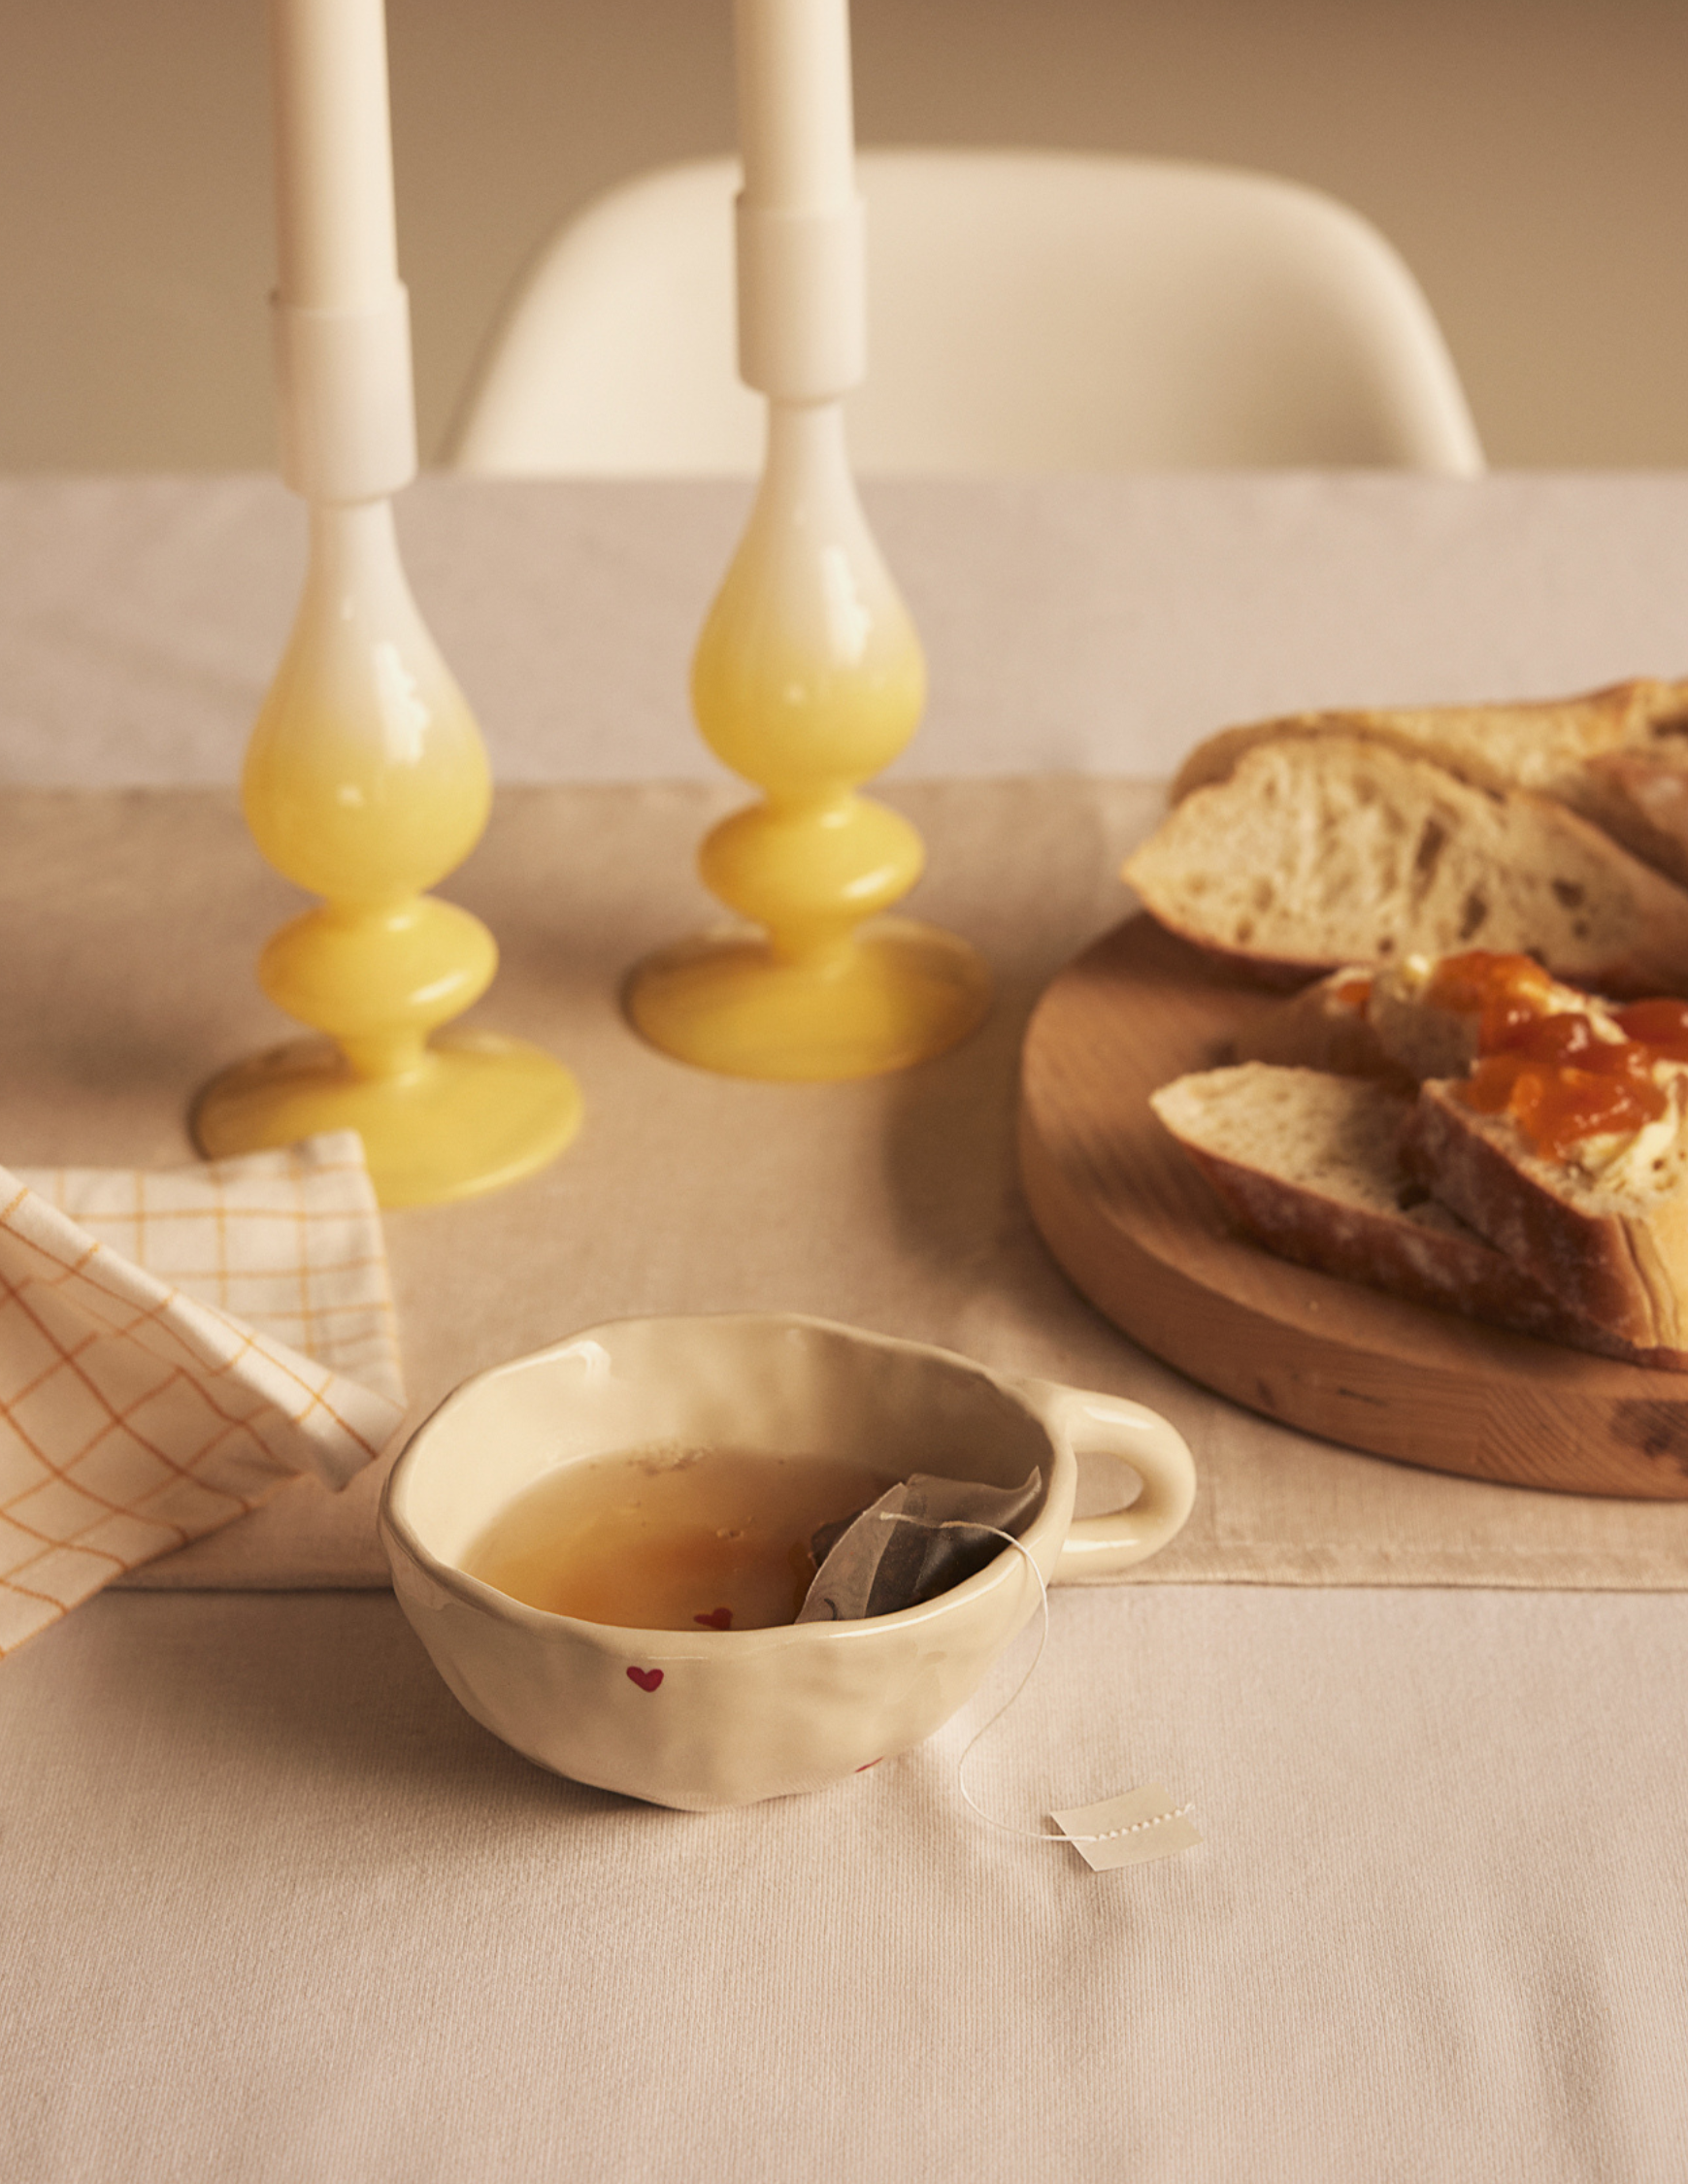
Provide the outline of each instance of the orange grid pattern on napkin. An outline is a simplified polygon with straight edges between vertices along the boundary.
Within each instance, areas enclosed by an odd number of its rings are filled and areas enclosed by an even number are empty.
[[[338,1489],[382,1450],[402,1420],[403,1394],[379,1215],[356,1135],[342,1132],[289,1149],[161,1174],[65,1170],[0,1176],[0,1656],[50,1623],[116,1575],[234,1520],[304,1472]]]

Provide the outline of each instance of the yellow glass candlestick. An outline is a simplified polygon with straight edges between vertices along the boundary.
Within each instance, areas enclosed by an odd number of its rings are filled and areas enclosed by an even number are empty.
[[[774,1079],[838,1079],[893,1071],[943,1051],[978,1025],[990,1003],[989,970],[967,943],[933,927],[879,915],[912,887],[925,862],[919,835],[904,817],[854,792],[897,754],[915,731],[926,695],[924,662],[913,626],[865,522],[847,464],[841,407],[835,402],[772,404],[768,462],[749,526],[701,635],[691,678],[694,709],[705,740],[725,763],[764,790],[764,801],[731,815],[704,840],[698,866],[707,887],[752,927],[707,934],[664,949],[635,970],[626,998],[633,1023],[654,1044],[683,1060],[728,1074]]]
[[[485,1034],[438,1032],[484,992],[496,970],[496,944],[478,918],[422,892],[454,868],[480,837],[490,805],[489,772],[474,718],[414,607],[398,557],[389,501],[313,505],[311,568],[293,636],[250,740],[243,781],[243,806],[257,845],[279,872],[326,901],[278,931],[259,956],[258,982],[282,1009],[329,1038],[285,1045],[239,1063],[200,1093],[191,1119],[196,1143],[210,1157],[289,1143],[316,1132],[349,1127],[360,1131],[379,1198],[387,1207],[450,1199],[509,1183],[554,1157],[578,1130],[581,1101],[571,1074],[541,1049]]]

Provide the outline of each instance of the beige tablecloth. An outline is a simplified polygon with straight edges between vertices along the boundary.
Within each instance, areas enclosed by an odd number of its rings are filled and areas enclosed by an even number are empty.
[[[619,978],[640,953],[712,914],[689,869],[698,834],[736,795],[698,784],[507,790],[485,842],[448,889],[488,919],[504,945],[504,969],[478,1020],[542,1041],[578,1070],[589,1107],[576,1147],[541,1177],[475,1204],[390,1213],[386,1224],[414,1418],[466,1374],[606,1318],[654,1311],[792,1308],[939,1342],[999,1366],[1134,1395],[1172,1415],[1196,1450],[1202,1489],[1190,1526],[1142,1579],[1672,1587],[1688,1585],[1688,1507],[1566,1498],[1459,1480],[1335,1448],[1236,1410],[1142,1355],[1072,1292],[1030,1225],[1013,1170],[1017,1042],[1033,1000],[1063,960],[1128,907],[1116,868],[1160,805],[1154,787],[1071,778],[904,785],[892,793],[927,835],[932,866],[913,905],[975,940],[995,966],[1000,993],[988,1026],[953,1054],[903,1075],[834,1087],[770,1086],[714,1077],[666,1061],[633,1037],[616,1008]],[[180,1159],[187,1097],[215,1067],[285,1030],[250,982],[255,948],[293,898],[259,863],[226,794],[16,791],[0,808],[0,1021],[12,1027],[0,1124],[14,1165]],[[373,1520],[380,1475],[373,1470],[338,1498],[303,1480],[254,1515],[134,1574],[129,1584],[275,1586],[384,1583]]]
[[[1680,674],[1688,664],[1688,553],[1679,479],[1645,475],[1491,478],[1476,484],[1400,475],[1184,475],[865,480],[870,520],[916,619],[931,669],[928,717],[893,771],[898,777],[998,778],[1057,771],[1164,779],[1193,742],[1228,722],[1335,704],[1419,703],[1569,691],[1638,673]],[[304,571],[302,509],[270,478],[0,480],[0,780],[48,785],[227,783],[284,642]],[[406,567],[434,633],[476,708],[501,780],[720,779],[686,710],[688,654],[745,516],[751,488],[736,481],[538,481],[424,478],[396,504]]]
[[[1023,1651],[928,1745],[828,1795],[703,1818],[632,1805],[541,1774],[462,1714],[383,1593],[107,1592],[0,1667],[0,2172],[10,2184],[799,2184],[829,2173],[905,2184],[1679,2184],[1688,2137],[1687,1600],[1681,1591],[1515,1589],[1677,1584],[1681,1512],[1539,1501],[1321,1448],[1212,1402],[1154,1366],[1076,1301],[1029,1233],[1012,1185],[1009,1131],[1017,1024],[1046,976],[1121,909],[1110,868],[1177,755],[1195,734],[1285,704],[1545,690],[1685,663],[1688,480],[1191,478],[877,486],[869,507],[928,639],[933,715],[904,769],[959,778],[895,791],[928,833],[933,870],[914,905],[978,939],[1002,974],[1000,1011],[971,1048],[880,1084],[807,1091],[726,1083],[662,1062],[624,1032],[612,997],[628,958],[709,914],[688,875],[694,835],[737,791],[712,787],[680,701],[685,652],[744,504],[736,487],[424,487],[403,511],[412,570],[506,778],[646,783],[503,796],[488,844],[449,886],[494,921],[507,954],[482,1020],[545,1040],[580,1072],[589,1117],[568,1158],[521,1190],[389,1223],[410,1374],[421,1401],[465,1368],[609,1312],[707,1303],[803,1306],[1147,1397],[1190,1432],[1204,1484],[1192,1531],[1135,1584],[1056,1594],[1040,1677],[976,1752],[969,1785],[1010,1822],[1157,1779],[1195,1804],[1204,1846],[1167,1864],[1093,1877],[1071,1851],[997,1836],[960,1803],[954,1764],[1023,1671]],[[52,796],[0,790],[0,1158],[162,1163],[182,1157],[183,1101],[201,1075],[281,1028],[249,981],[255,949],[293,900],[257,863],[225,797]],[[0,778],[18,783],[226,782],[293,604],[298,513],[263,480],[112,480],[0,487]],[[368,1578],[367,1487],[339,1506],[299,1494],[250,1523],[226,1581]],[[1359,1586],[1165,1579],[1331,1576],[1331,1554],[1361,1558]]]
[[[1195,1804],[1204,1845],[1160,1865],[1093,1876],[1071,1849],[999,1836],[966,1810],[954,1775],[968,1738],[1011,1692],[1029,1655],[1016,1648],[965,1714],[913,1752],[832,1792],[702,1817],[641,1806],[543,1774],[471,1722],[443,1688],[389,1595],[103,1595],[7,1662],[0,1676],[0,2006],[6,2006],[0,2166],[10,2184],[1679,2184],[1688,2134],[1688,1837],[1679,1731],[1688,1639],[1680,1596],[1131,1585],[1056,1595],[1039,1677],[969,1763],[968,1785],[989,1813],[1016,1826],[1133,1783],[1160,1781]]]

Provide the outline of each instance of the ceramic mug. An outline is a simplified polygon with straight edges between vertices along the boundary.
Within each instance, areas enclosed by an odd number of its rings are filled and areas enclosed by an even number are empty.
[[[1037,1607],[1040,1591],[1023,1555],[1009,1546],[981,1572],[923,1605],[869,1619],[733,1631],[646,1631],[597,1624],[530,1607],[466,1573],[460,1563],[495,1515],[545,1473],[581,1458],[652,1446],[715,1447],[864,1460],[881,1472],[937,1473],[1013,1487],[1039,1467],[1043,1498],[1020,1537],[1045,1583],[1106,1579],[1159,1550],[1181,1527],[1193,1503],[1195,1475],[1187,1445],[1164,1418],[1127,1399],[991,1372],[950,1352],[799,1316],[748,1314],[622,1321],[601,1326],[468,1380],[416,1431],[397,1462],[382,1497],[380,1526],[400,1605],[454,1696],[486,1728],[533,1761],[579,1781],[687,1810],[737,1805],[839,1781],[920,1741],[956,1711]],[[1075,1519],[1078,1454],[1120,1458],[1143,1482],[1130,1508]]]

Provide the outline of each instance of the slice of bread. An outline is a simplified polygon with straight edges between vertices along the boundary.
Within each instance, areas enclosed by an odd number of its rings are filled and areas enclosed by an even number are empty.
[[[1482,1015],[1480,1004],[1463,1008],[1438,997],[1437,974],[1443,966],[1425,958],[1411,956],[1380,969],[1373,979],[1367,1005],[1368,1028],[1384,1056],[1416,1082],[1467,1076],[1479,1058]],[[1623,1044],[1626,1038],[1605,999],[1548,977],[1533,961],[1525,966],[1530,978],[1525,994],[1516,996],[1542,1018],[1571,1013],[1584,1019],[1599,1042]]]
[[[1257,1060],[1348,1075],[1390,1078],[1408,1091],[1427,1079],[1465,1077],[1478,1059],[1481,1009],[1435,997],[1440,961],[1413,955],[1380,967],[1350,964],[1308,985],[1261,1015],[1234,1042],[1229,1059]],[[1529,990],[1539,1015],[1573,1012],[1587,1020],[1601,1040],[1619,1043],[1626,1038],[1605,1000],[1551,978],[1531,961]]]
[[[1248,747],[1224,778],[1184,795],[1123,871],[1157,920],[1204,947],[1248,963],[1267,976],[1312,974],[1356,961],[1451,953],[1475,946],[1535,954],[1558,977],[1616,994],[1688,993],[1688,894],[1632,856],[1587,821],[1544,797],[1480,788],[1389,744],[1354,736],[1292,733]]]
[[[1688,1370],[1688,1348],[1638,1343],[1580,1318],[1526,1270],[1414,1184],[1399,1159],[1398,1143],[1414,1105],[1409,1095],[1374,1080],[1251,1063],[1180,1077],[1150,1096],[1156,1115],[1208,1180],[1239,1225],[1266,1248],[1303,1264],[1432,1307],[1605,1355],[1671,1370]]]
[[[1603,1174],[1598,1165],[1601,1142],[1577,1149],[1584,1164],[1537,1152],[1508,1113],[1482,1114],[1468,1104],[1458,1083],[1431,1082],[1421,1087],[1401,1141],[1404,1168],[1514,1264],[1526,1268],[1578,1320],[1593,1322],[1638,1351],[1688,1348],[1688,1144],[1675,1087],[1668,1115],[1614,1148],[1616,1156]]]
[[[1688,795],[1688,683],[1638,678],[1568,699],[1528,703],[1311,712],[1232,728],[1205,741],[1188,755],[1173,786],[1174,801],[1229,776],[1246,749],[1286,733],[1363,737],[1424,757],[1474,785],[1531,791],[1565,803],[1679,882],[1688,883],[1688,812],[1671,801],[1673,784]],[[1651,809],[1626,760],[1638,763],[1664,790],[1659,808]]]
[[[1369,965],[1342,967],[1272,1007],[1232,1042],[1226,1058],[1304,1068],[1341,1075],[1377,1077],[1395,1081],[1399,1090],[1411,1091],[1419,1080],[1390,1058],[1372,1024],[1371,1011],[1376,979]]]
[[[1465,1077],[1478,1058],[1480,1014],[1441,1006],[1428,998],[1434,965],[1423,957],[1410,956],[1379,970],[1368,998],[1368,1027],[1382,1053],[1418,1084],[1433,1078]],[[1556,985],[1555,991],[1569,995],[1573,989]]]

